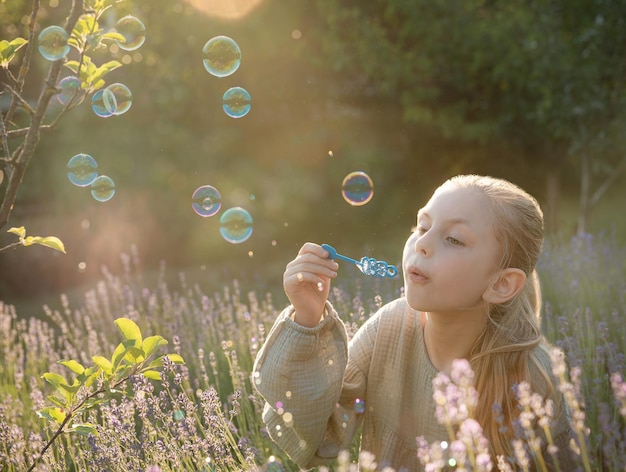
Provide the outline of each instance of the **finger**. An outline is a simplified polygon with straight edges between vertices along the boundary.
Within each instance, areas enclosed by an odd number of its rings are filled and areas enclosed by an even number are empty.
[[[301,248],[298,254],[303,255],[308,253],[313,254],[323,259],[327,259],[329,257],[329,253],[318,244],[310,242],[306,242]]]
[[[285,278],[297,274],[311,274],[317,277],[326,276],[324,277],[333,278],[337,276],[338,265],[334,262],[330,261],[322,260],[322,262],[299,262],[288,265],[284,273]]]

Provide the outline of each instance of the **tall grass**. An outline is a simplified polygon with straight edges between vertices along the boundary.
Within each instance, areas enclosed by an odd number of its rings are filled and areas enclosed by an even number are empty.
[[[37,416],[36,411],[49,404],[50,390],[40,376],[45,372],[64,373],[58,361],[71,358],[90,365],[92,356],[112,351],[120,340],[113,321],[121,316],[134,320],[143,331],[160,334],[170,342],[169,350],[180,354],[186,361],[184,366],[166,364],[162,383],[134,376],[123,391],[111,394],[111,399],[79,420],[95,424],[98,435],[64,434],[45,454],[36,471],[95,470],[124,471],[235,470],[298,470],[292,462],[270,441],[261,421],[262,401],[251,385],[250,377],[253,361],[285,299],[281,292],[259,293],[253,287],[243,288],[237,280],[228,280],[223,286],[208,288],[180,273],[173,279],[164,266],[155,281],[146,283],[135,249],[122,257],[125,269],[116,275],[103,268],[103,278],[74,305],[62,294],[57,307],[44,306],[40,316],[17,314],[14,307],[0,302],[0,470],[8,472],[26,470],[54,432],[47,422]],[[624,358],[626,340],[622,321],[626,299],[626,249],[609,237],[584,235],[568,241],[548,241],[538,269],[544,286],[545,315],[543,320],[546,337],[565,351],[568,364],[566,373],[582,415],[585,460],[593,470],[623,471],[626,466],[626,392]],[[352,334],[381,305],[402,294],[399,281],[364,278],[361,274],[342,274],[330,296]],[[340,455],[335,470],[354,470],[355,453]],[[361,454],[362,463],[376,461]]]

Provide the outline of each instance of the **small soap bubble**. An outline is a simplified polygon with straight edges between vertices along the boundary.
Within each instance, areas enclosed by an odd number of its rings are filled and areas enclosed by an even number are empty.
[[[70,49],[68,42],[69,37],[65,29],[59,26],[49,26],[41,31],[38,37],[38,49],[41,55],[47,60],[54,61],[64,58],[69,53]]]
[[[132,104],[132,94],[128,87],[121,83],[115,83],[108,86],[105,90],[103,97],[105,103],[105,107],[115,115],[120,115],[129,110]]]
[[[93,94],[92,99],[92,109],[97,116],[105,118],[113,116],[117,107],[115,97],[111,91],[107,89],[101,89]]]
[[[283,420],[287,426],[293,423],[293,417],[292,413],[288,412],[285,412],[283,415]]]
[[[176,421],[182,421],[185,417],[186,416],[184,411],[179,409],[177,410],[175,410],[173,414],[173,419]]]
[[[79,187],[85,187],[91,185],[97,177],[98,175],[97,169],[98,165],[96,161],[91,155],[80,153],[71,158],[66,165],[68,178],[71,183]]]
[[[64,106],[71,102],[72,105],[77,105],[81,103],[85,96],[85,92],[82,88],[80,79],[74,76],[69,76],[60,80],[56,88],[60,90],[56,96],[58,101]]]
[[[143,45],[145,41],[145,26],[143,22],[137,18],[131,15],[128,15],[118,20],[115,26],[116,31],[124,37],[125,41],[116,40],[116,43],[121,50],[132,51],[137,49]]]
[[[225,77],[231,75],[239,68],[241,60],[241,51],[237,43],[231,37],[220,35],[209,40],[204,46],[202,50],[203,58],[203,65],[207,72],[217,77]]]
[[[364,413],[365,409],[365,404],[364,400],[357,398],[354,402],[354,409],[355,413],[359,414]]]
[[[324,287],[324,284],[322,282],[318,282],[317,285],[318,292],[319,291],[323,291]]]
[[[115,184],[113,180],[109,177],[105,175],[100,175],[94,179],[91,185],[91,193],[94,199],[100,202],[105,202],[111,199],[115,194]]]
[[[220,232],[223,238],[228,242],[235,244],[243,243],[245,241],[250,237],[253,231],[253,219],[248,211],[240,207],[234,207],[225,211],[220,218]]]
[[[240,118],[248,114],[251,108],[251,96],[244,88],[238,87],[232,87],[225,92],[222,99],[224,112],[229,116],[233,118]]]
[[[373,182],[369,175],[361,171],[356,171],[348,174],[344,179],[342,185],[342,196],[346,202],[353,206],[361,206],[370,202],[373,197]]]
[[[222,198],[220,192],[215,187],[208,185],[197,187],[192,196],[192,207],[195,213],[203,217],[209,217],[218,213],[221,208],[222,202]]]
[[[284,467],[282,463],[279,459],[274,456],[270,456],[267,463],[266,464],[265,468],[264,468],[266,472],[284,472]]]

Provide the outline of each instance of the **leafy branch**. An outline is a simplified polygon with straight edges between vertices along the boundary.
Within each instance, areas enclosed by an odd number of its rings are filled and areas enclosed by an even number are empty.
[[[173,364],[184,364],[184,360],[180,355],[173,353],[154,357],[157,350],[169,343],[162,336],[156,335],[143,338],[140,329],[134,321],[126,318],[117,318],[115,323],[123,338],[122,342],[118,344],[110,358],[99,356],[92,356],[94,365],[87,367],[72,359],[58,362],[76,375],[71,383],[62,375],[52,372],[44,373],[42,377],[54,388],[54,394],[47,397],[53,405],[38,411],[39,416],[59,425],[56,430],[35,458],[28,471],[33,471],[46,452],[63,432],[75,432],[82,435],[97,434],[95,425],[79,421],[68,426],[71,421],[83,416],[88,411],[109,400],[113,394],[124,393],[119,388],[135,375],[141,375],[153,380],[161,380],[161,370],[166,358]]]

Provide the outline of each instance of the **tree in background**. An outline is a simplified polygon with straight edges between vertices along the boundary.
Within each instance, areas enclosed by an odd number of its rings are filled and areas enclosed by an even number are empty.
[[[586,232],[591,210],[626,167],[623,132],[626,121],[626,7],[625,0],[546,0],[538,2],[519,0],[508,2],[465,0],[440,0],[351,2],[320,0],[316,4],[325,29],[323,48],[335,68],[347,74],[350,81],[362,84],[362,92],[387,97],[400,105],[406,122],[434,127],[448,138],[469,143],[499,142],[511,151],[520,150],[538,171],[536,176],[545,175],[551,227],[556,213],[561,174],[574,165],[581,181],[579,192],[581,205],[578,231]]]

